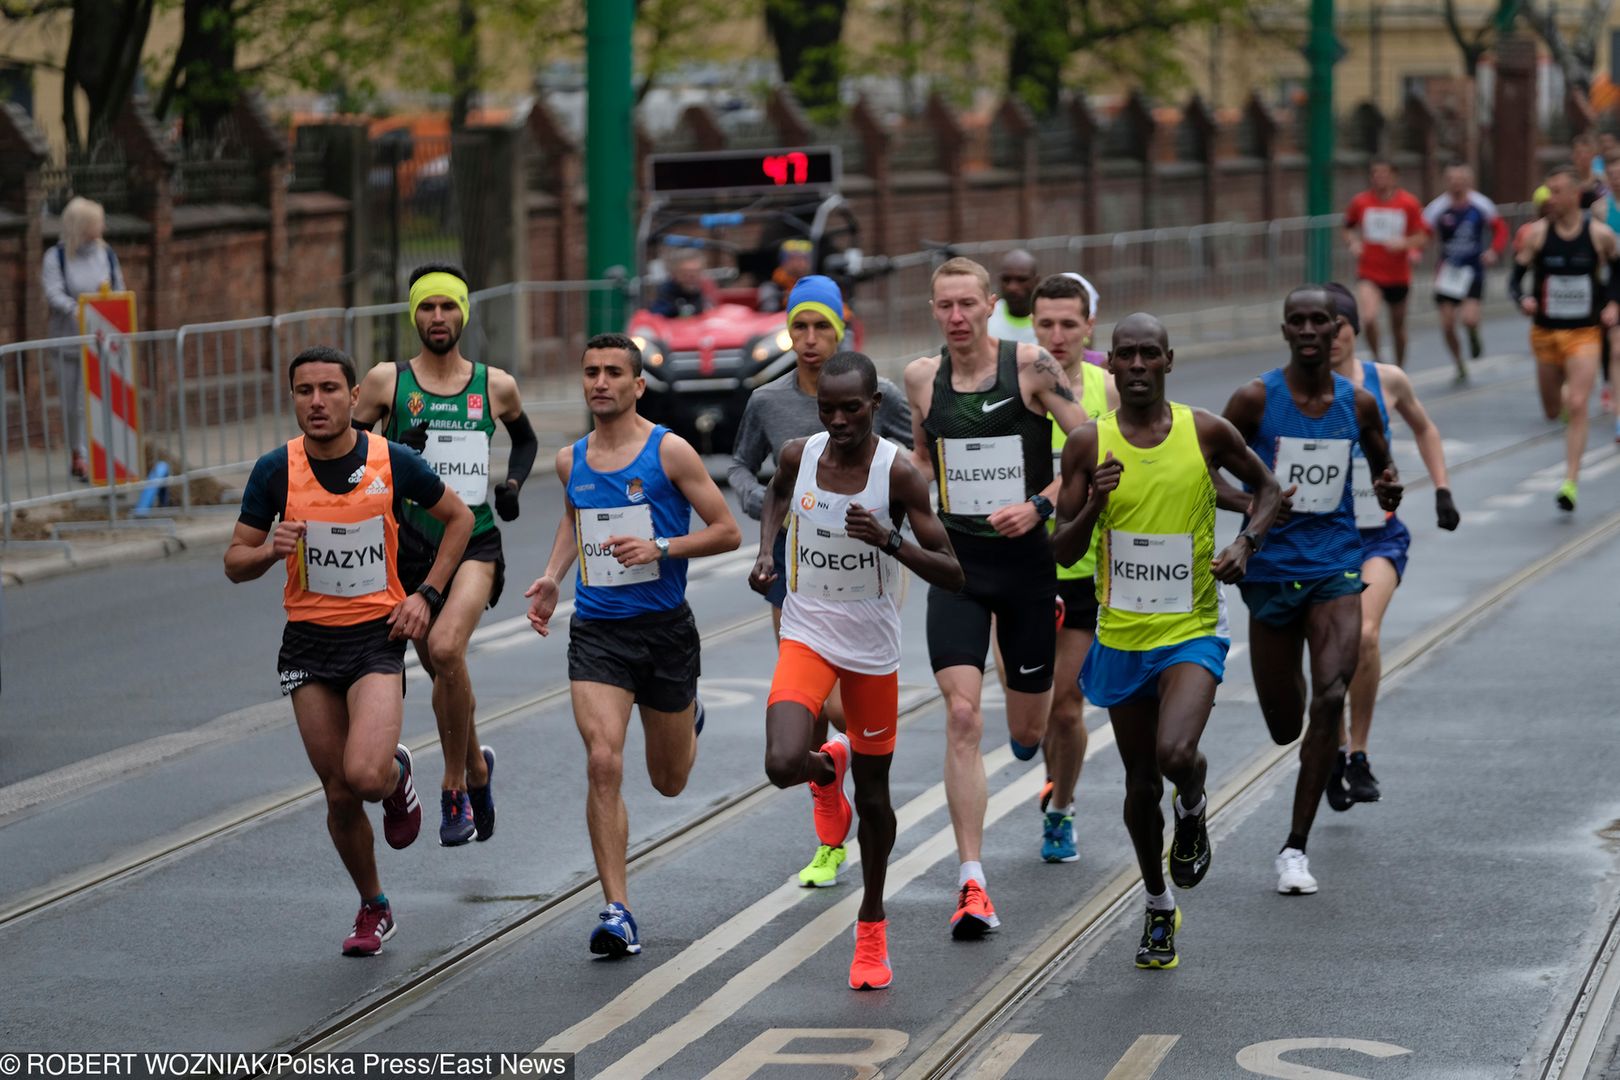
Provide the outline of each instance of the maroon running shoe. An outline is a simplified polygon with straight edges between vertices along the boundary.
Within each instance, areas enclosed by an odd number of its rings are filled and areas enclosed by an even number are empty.
[[[387,843],[396,850],[411,846],[419,833],[422,819],[421,806],[412,780],[413,767],[411,754],[406,746],[399,744],[396,749],[395,758],[400,764],[400,778],[394,792],[383,800],[384,833]]]
[[[383,942],[391,938],[397,928],[388,903],[377,904],[367,901],[361,905],[351,933],[344,941],[342,951],[345,956],[373,956],[381,951]]]

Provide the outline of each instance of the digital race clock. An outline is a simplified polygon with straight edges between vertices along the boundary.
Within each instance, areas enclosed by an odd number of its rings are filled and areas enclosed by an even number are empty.
[[[688,194],[831,188],[837,186],[841,177],[840,149],[835,146],[652,155],[648,160],[648,191],[658,194]]]

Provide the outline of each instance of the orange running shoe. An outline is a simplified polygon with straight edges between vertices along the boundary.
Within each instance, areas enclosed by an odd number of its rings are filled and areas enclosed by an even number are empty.
[[[843,783],[850,758],[850,746],[846,735],[837,732],[821,749],[831,757],[835,771],[835,780],[825,785],[813,783],[808,784],[812,796],[815,827],[820,843],[834,848],[843,846],[849,833],[853,817],[853,808],[843,789]]]
[[[858,921],[856,925],[856,944],[849,977],[850,989],[861,990],[886,989],[892,983],[892,972],[886,946],[886,935],[887,919],[877,922]]]
[[[1000,925],[992,903],[980,882],[971,878],[959,891],[958,907],[951,920],[952,937],[957,940],[973,940],[979,938]]]
[[[1043,814],[1047,812],[1052,796],[1054,788],[1054,781],[1048,776],[1042,786],[1039,793],[1039,801],[1040,809]]]

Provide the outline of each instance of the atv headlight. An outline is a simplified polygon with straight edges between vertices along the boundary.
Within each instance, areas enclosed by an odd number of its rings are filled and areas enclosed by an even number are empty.
[[[757,343],[752,351],[752,359],[756,362],[763,362],[775,355],[779,355],[792,349],[792,339],[788,329],[782,329],[775,337],[762,339]]]

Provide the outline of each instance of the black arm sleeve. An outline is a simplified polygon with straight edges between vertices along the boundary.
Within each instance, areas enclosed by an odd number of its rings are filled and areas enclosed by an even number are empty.
[[[512,442],[507,475],[507,481],[520,488],[531,472],[538,450],[538,441],[527,415],[521,413],[516,419],[504,422]]]
[[[1620,303],[1620,259],[1610,261],[1608,265],[1609,272],[1607,286],[1607,297],[1609,301]]]
[[[1515,259],[1511,268],[1508,281],[1508,295],[1517,305],[1523,298],[1523,278],[1528,268]]]

